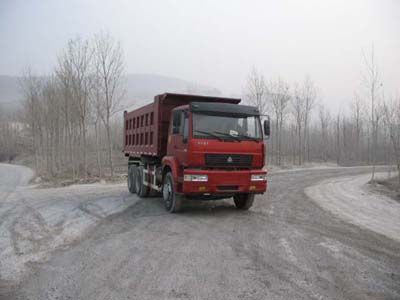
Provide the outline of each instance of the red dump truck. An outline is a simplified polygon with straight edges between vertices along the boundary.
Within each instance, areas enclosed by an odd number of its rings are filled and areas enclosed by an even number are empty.
[[[155,96],[154,102],[130,112],[124,111],[124,153],[128,160],[128,190],[144,198],[151,194],[162,193],[166,209],[170,212],[181,211],[182,203],[186,199],[214,200],[233,197],[236,207],[240,209],[249,209],[253,203],[255,194],[265,193],[267,186],[266,173],[264,169],[265,151],[264,138],[269,136],[270,132],[269,118],[265,120],[262,128],[258,109],[250,106],[239,105],[240,99],[168,93]]]

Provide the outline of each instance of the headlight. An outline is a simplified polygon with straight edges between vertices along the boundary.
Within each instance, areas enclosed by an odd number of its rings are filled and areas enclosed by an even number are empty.
[[[254,174],[252,175],[251,176],[251,181],[266,181],[267,177],[266,179],[266,174]]]
[[[204,175],[186,174],[184,176],[184,181],[201,182],[207,182],[208,180],[208,175]]]

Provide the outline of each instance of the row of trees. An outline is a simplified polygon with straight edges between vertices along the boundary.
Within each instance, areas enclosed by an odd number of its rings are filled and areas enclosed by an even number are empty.
[[[306,76],[302,82],[291,85],[281,78],[266,80],[263,75],[254,68],[249,74],[245,91],[245,98],[248,104],[257,106],[262,113],[271,116],[272,134],[268,148],[269,153],[268,158],[270,164],[281,166],[289,164],[301,165],[311,161],[326,162],[332,161],[342,165],[369,164],[373,165],[372,178],[374,181],[375,165],[379,163],[391,164],[395,163],[400,171],[400,98],[385,99],[379,72],[372,49],[369,56],[364,55],[364,72],[362,80],[362,87],[350,102],[349,107],[343,108],[338,112],[332,113],[323,103],[317,87],[310,77]]]
[[[301,84],[296,84],[292,87],[283,78],[278,78],[267,82],[262,74],[253,68],[248,78],[245,98],[248,103],[252,105],[257,106],[262,114],[271,116],[272,128],[272,136],[269,144],[270,152],[270,163],[278,165],[282,165],[289,162],[301,165],[305,161],[311,161],[310,144],[310,135],[311,114],[316,106],[317,96],[317,90],[312,80],[307,76]]]
[[[67,175],[73,178],[85,178],[89,176],[97,176],[114,175],[114,166],[113,153],[116,148],[120,149],[122,142],[122,121],[116,118],[113,122],[113,117],[120,109],[120,101],[124,92],[124,65],[121,46],[107,34],[100,34],[86,40],[78,38],[69,41],[66,47],[59,53],[57,64],[51,75],[38,77],[27,68],[21,81],[24,100],[22,116],[10,116],[3,113],[0,106],[0,160],[11,160],[16,154],[15,149],[22,149],[29,154],[33,154],[35,167],[39,173],[51,176]],[[290,84],[282,78],[266,80],[262,74],[255,69],[250,72],[244,96],[248,103],[257,106],[262,113],[270,115],[272,123],[272,135],[268,145],[268,163],[280,166],[316,162],[335,162],[341,165],[370,164],[374,166],[379,163],[391,164],[395,163],[400,171],[400,98],[385,99],[378,69],[373,52],[369,56],[364,55],[365,70],[362,80],[363,86],[354,96],[349,106],[337,112],[333,113],[323,104],[319,90],[311,78],[307,75],[301,83]],[[117,157],[123,157],[119,151]],[[371,178],[374,179],[374,167]]]
[[[102,33],[86,40],[78,38],[69,41],[66,47],[59,55],[57,65],[50,76],[37,76],[27,69],[24,73],[21,83],[24,99],[24,120],[28,125],[27,145],[31,147],[34,157],[35,166],[38,171],[53,176],[64,173],[69,173],[74,178],[85,178],[89,175],[95,175],[92,170],[97,169],[97,175],[103,177],[106,166],[109,171],[108,175],[113,176],[114,171],[113,158],[113,150],[112,117],[119,109],[119,104],[124,90],[123,85],[123,79],[124,65],[121,46],[110,35]],[[92,160],[96,162],[96,168],[88,165]]]

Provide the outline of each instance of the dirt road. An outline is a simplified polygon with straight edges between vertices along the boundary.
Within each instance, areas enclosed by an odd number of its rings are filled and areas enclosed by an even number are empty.
[[[346,221],[384,235],[400,243],[400,203],[389,197],[378,193],[370,185],[364,184],[370,180],[371,174],[336,177],[321,182],[305,189],[306,195],[312,199],[323,208]],[[387,178],[387,173],[378,173],[375,177]]]
[[[321,208],[304,194],[304,189],[322,180],[337,176],[349,176],[366,172],[365,168],[311,170],[271,174],[269,193],[258,197],[254,207],[248,212],[237,211],[230,201],[209,202],[185,205],[185,213],[175,215],[166,213],[160,198],[139,199],[128,194],[125,185],[89,185],[50,190],[32,190],[21,187],[13,189],[1,188],[0,193],[5,200],[0,202],[0,299],[220,299],[400,299],[400,243],[379,234],[346,222]],[[11,172],[7,166],[0,165],[0,181]],[[7,261],[11,258],[17,261],[34,261],[27,264],[15,266]],[[21,280],[20,286],[15,286],[16,280]],[[22,170],[17,177],[27,172]]]

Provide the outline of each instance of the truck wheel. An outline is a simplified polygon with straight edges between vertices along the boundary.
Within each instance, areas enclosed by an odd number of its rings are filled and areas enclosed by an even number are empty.
[[[253,204],[255,195],[253,194],[237,194],[233,196],[234,200],[234,201],[236,208],[244,210],[248,210],[252,205]]]
[[[128,168],[128,175],[127,180],[128,188],[129,192],[133,194],[136,193],[136,188],[135,179],[137,170],[137,166],[133,165],[129,165]]]
[[[175,213],[181,211],[182,205],[182,196],[178,195],[174,192],[173,177],[171,173],[167,173],[164,180],[163,187],[163,197],[166,209],[168,212]]]
[[[134,177],[135,177],[135,183],[136,193],[141,197],[145,197],[147,196],[149,191],[149,187],[143,184],[143,178],[144,174],[143,170],[143,166],[138,166],[140,167],[137,167],[136,173]]]

